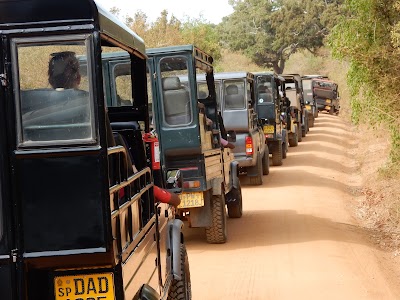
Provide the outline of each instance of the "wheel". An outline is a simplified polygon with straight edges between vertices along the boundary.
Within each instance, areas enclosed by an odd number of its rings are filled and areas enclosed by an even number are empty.
[[[208,243],[216,244],[221,243],[225,243],[227,238],[226,214],[225,203],[225,195],[223,194],[221,195],[216,195],[212,196],[211,201],[212,227],[206,227],[206,238]]]
[[[309,127],[314,127],[314,117],[313,117],[309,119]]]
[[[263,175],[268,175],[269,173],[269,165],[270,167],[269,158],[269,149],[267,145],[263,156],[262,163]]]
[[[297,133],[298,142],[302,142],[303,133],[303,129],[301,125],[300,126],[300,122],[297,127],[298,130]]]
[[[287,156],[287,146],[286,142],[284,142],[281,144],[282,150],[282,157],[284,160]]]
[[[241,188],[240,182],[238,182],[238,188],[236,189],[237,188],[232,189],[233,197],[235,197],[236,201],[234,203],[230,204],[229,203],[227,207],[228,209],[228,214],[229,218],[241,218],[243,213],[242,197]]]
[[[291,139],[289,139],[289,144],[291,147],[295,147],[298,146],[298,133],[297,126],[293,126],[295,127],[295,132],[293,134],[293,138]]]
[[[274,166],[278,166],[282,165],[282,162],[283,156],[281,143],[280,145],[279,140],[277,144],[276,142],[273,148],[272,157],[272,163]]]
[[[257,165],[256,163],[257,170],[257,174],[258,175],[249,177],[250,183],[250,184],[255,185],[261,185],[263,182],[263,166],[262,159],[259,154],[257,157]]]
[[[168,300],[192,300],[191,291],[191,284],[189,264],[188,257],[185,245],[181,243],[180,247],[181,259],[181,270],[182,276],[181,280],[173,279],[168,294]]]
[[[319,114],[319,112],[317,108],[315,115],[315,118],[317,118]]]
[[[334,106],[331,106],[330,111],[329,109],[329,114],[332,115],[335,113],[335,109]]]
[[[302,129],[302,135],[300,136],[305,137],[306,136],[307,128],[303,128],[305,129]],[[303,139],[299,140],[299,141],[303,141],[301,140]]]

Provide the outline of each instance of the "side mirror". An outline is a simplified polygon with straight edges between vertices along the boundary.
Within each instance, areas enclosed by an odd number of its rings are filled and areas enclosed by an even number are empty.
[[[231,130],[227,132],[227,140],[228,142],[232,142],[232,143],[236,142],[236,132],[232,130]]]
[[[304,103],[309,104],[310,104],[310,101],[307,101]]]

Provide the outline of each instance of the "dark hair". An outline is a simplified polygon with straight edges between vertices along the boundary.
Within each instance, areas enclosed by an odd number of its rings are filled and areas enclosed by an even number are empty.
[[[48,75],[50,84],[54,89],[59,88],[70,89],[75,87],[79,84],[80,80],[79,68],[79,64],[78,60],[75,55],[75,52],[69,51],[63,51],[65,52],[52,53],[49,63]]]

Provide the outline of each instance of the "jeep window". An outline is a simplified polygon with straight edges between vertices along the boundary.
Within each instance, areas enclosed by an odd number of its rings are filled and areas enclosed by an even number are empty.
[[[133,104],[132,88],[131,65],[130,63],[119,63],[114,66],[112,72],[115,84],[115,99],[117,99],[117,106],[132,106]]]
[[[197,90],[198,95],[198,99],[205,99],[209,96],[209,92],[208,88],[207,83],[198,83]]]
[[[303,80],[302,82],[303,86],[303,90],[310,90],[312,89],[311,84],[311,80]]]
[[[167,126],[182,126],[190,124],[192,121],[192,117],[193,113],[190,99],[191,99],[190,82],[192,80],[188,74],[188,59],[183,56],[176,56],[172,57],[165,57],[160,60],[161,80],[162,109],[163,113],[164,121]],[[180,79],[187,77],[189,81],[185,81]],[[184,85],[181,81],[186,83]]]
[[[271,82],[267,81],[268,82],[259,83],[257,90],[257,97],[258,103],[268,103],[273,102],[273,100],[272,87]]]
[[[231,110],[242,109],[246,107],[245,94],[245,89],[247,93],[247,91],[245,88],[245,81],[243,80],[225,80],[223,84],[224,97],[225,99],[224,103],[225,107],[224,110]]]
[[[89,69],[91,64],[86,58],[90,56],[91,36],[68,36],[13,39],[12,46],[13,76],[17,79],[14,84],[16,108],[16,116],[18,128],[18,145],[21,147],[47,145],[82,144],[94,143],[96,139],[94,120],[93,98],[91,90],[91,81]]]
[[[152,84],[149,64],[147,62],[146,66],[147,84],[148,103],[148,107],[150,120],[150,125],[153,129],[154,128],[153,109],[153,101]]]

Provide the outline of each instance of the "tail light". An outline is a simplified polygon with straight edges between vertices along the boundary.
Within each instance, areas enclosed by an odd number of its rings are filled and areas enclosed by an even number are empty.
[[[246,155],[253,155],[253,142],[251,137],[249,136],[248,135],[245,139],[246,151]]]
[[[187,181],[183,182],[183,188],[199,188],[201,184],[200,185],[200,181],[196,181],[198,180],[194,181]]]

